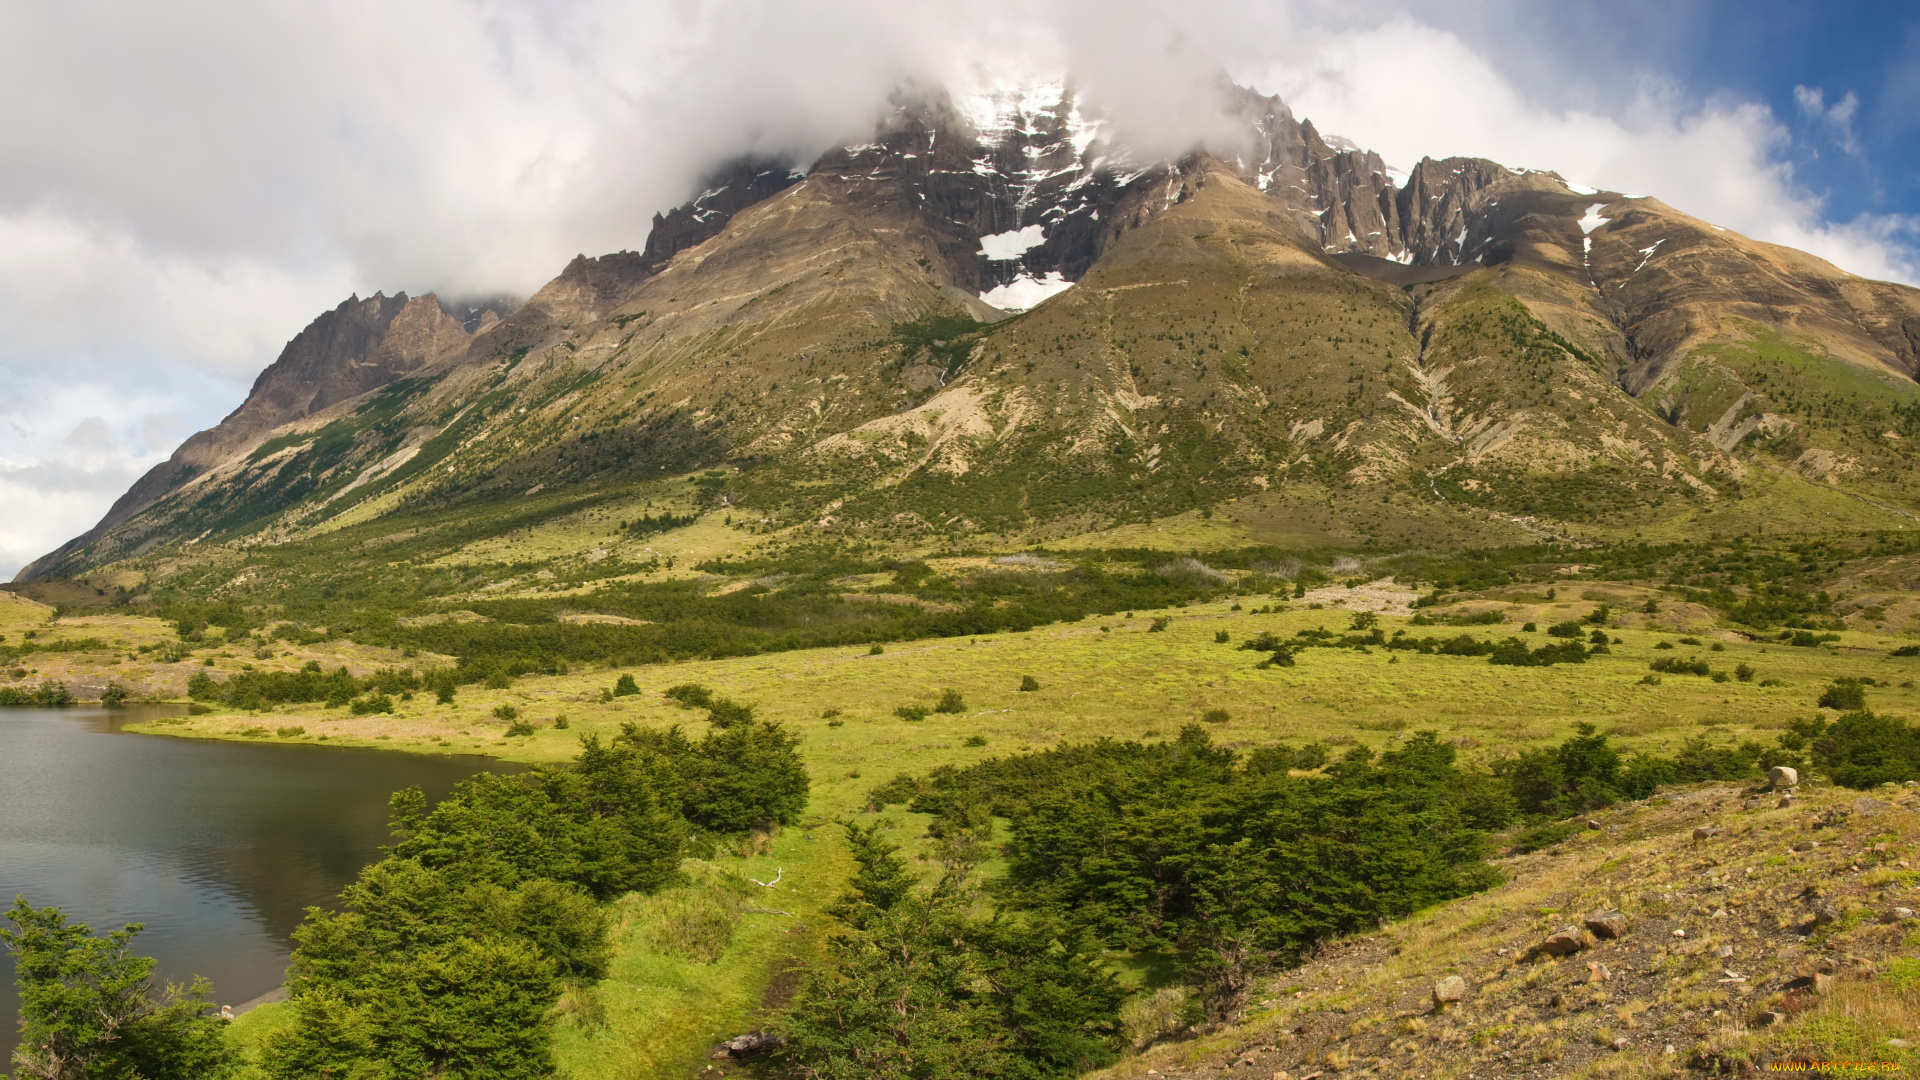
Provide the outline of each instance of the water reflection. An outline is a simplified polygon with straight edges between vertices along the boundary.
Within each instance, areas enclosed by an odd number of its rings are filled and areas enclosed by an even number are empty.
[[[326,905],[386,843],[387,798],[392,791],[418,783],[434,799],[480,768],[517,771],[519,767],[470,757],[439,757],[305,745],[221,743],[125,734],[122,725],[185,710],[149,707],[125,710],[0,708],[0,900],[23,894],[34,906],[58,906],[99,933],[133,921],[147,924],[136,948],[159,959],[162,977],[183,981],[195,974],[213,979],[217,1001],[235,1005],[278,986],[289,951],[288,937],[309,905]],[[0,958],[0,1062],[10,1051],[16,1034],[14,977],[10,962]]]

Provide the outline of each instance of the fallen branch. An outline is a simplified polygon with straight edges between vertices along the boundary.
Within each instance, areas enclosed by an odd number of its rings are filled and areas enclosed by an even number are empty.
[[[775,878],[770,882],[762,882],[756,879],[748,878],[756,884],[766,888],[771,888],[778,884],[782,877],[784,872],[783,868],[779,868]]]
[[[789,917],[795,917],[792,913],[775,909],[771,909],[756,907],[748,907],[741,909],[746,913],[757,913],[783,915]]]

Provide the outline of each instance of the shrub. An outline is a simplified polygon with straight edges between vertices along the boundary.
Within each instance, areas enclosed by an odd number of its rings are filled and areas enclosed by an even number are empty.
[[[821,715],[823,719],[832,719],[842,715],[842,709],[835,707],[829,707],[824,709]]]
[[[1223,708],[1215,708],[1204,713],[1202,717],[1203,721],[1212,724],[1224,724],[1229,722],[1231,718],[1229,711]]]
[[[683,709],[709,708],[713,700],[713,691],[704,685],[693,683],[675,685],[663,692],[666,698],[675,702]]]
[[[1031,675],[1023,675],[1018,690],[1021,692],[1036,692],[1040,690],[1041,686],[1037,679]]]
[[[1148,631],[1150,633],[1164,632],[1171,623],[1173,619],[1169,616],[1155,617],[1151,622]]]
[[[1582,623],[1577,620],[1570,620],[1550,626],[1545,633],[1551,636],[1565,638],[1578,638],[1584,636],[1585,632]]]
[[[1594,611],[1585,616],[1586,623],[1598,626],[1605,625],[1611,616],[1611,606],[1601,602]]]
[[[1756,673],[1754,668],[1745,663],[1741,663],[1736,666],[1734,673],[1735,678],[1742,682],[1752,682]]]
[[[1537,631],[1537,623],[1528,620],[1521,628],[1522,632],[1532,633]]]
[[[276,734],[282,738],[288,738],[297,737],[305,734],[305,728],[302,726],[295,725],[293,726],[284,726],[276,729]]]
[[[567,730],[570,726],[570,722],[566,714],[562,713],[555,716],[553,723],[553,727],[557,730]]]
[[[922,705],[905,705],[895,709],[894,714],[898,717],[909,722],[917,722],[924,721],[931,713],[931,709]]]
[[[509,725],[504,734],[508,737],[519,737],[532,736],[536,730],[533,724],[523,719],[515,719]]]
[[[1223,629],[1216,631],[1214,638],[1215,643],[1228,643],[1231,639],[1229,632]]]
[[[876,643],[869,648],[868,655],[881,655],[884,653],[884,649],[880,644]]]
[[[508,689],[512,684],[512,676],[504,671],[497,670],[484,678],[483,684],[486,689]]]
[[[518,709],[510,704],[502,704],[495,707],[492,711],[492,715],[498,719],[508,721],[516,721],[520,715]]]
[[[1711,675],[1709,664],[1697,658],[1682,659],[1678,658],[1657,658],[1649,666],[1653,672],[1676,674],[1689,674],[1704,677]]]
[[[100,702],[103,706],[112,707],[118,707],[124,704],[129,695],[125,688],[116,683],[110,682],[101,694]]]
[[[1920,729],[1897,717],[1875,714],[1863,708],[1843,715],[1829,725],[1807,724],[1801,729],[1813,734],[1811,741],[1814,763],[1825,769],[1835,783],[1852,788],[1870,788],[1886,782],[1902,782],[1920,778]]]
[[[1670,650],[1674,648],[1673,642],[1663,640],[1656,643],[1653,647],[1656,650]]]
[[[1832,709],[1843,712],[1851,712],[1865,709],[1864,683],[1856,679],[1840,679],[1835,681],[1826,688],[1818,700],[1819,707]]]
[[[1892,657],[1909,657],[1920,656],[1920,644],[1909,644],[1897,648],[1891,651],[1888,655]]]
[[[12,928],[0,928],[0,942],[13,957],[20,992],[18,1044],[12,1059],[22,1077],[143,1077],[147,1080],[216,1080],[233,1076],[240,1063],[240,1050],[226,1040],[225,1023],[214,1014],[209,983],[198,978],[186,989],[171,985],[163,996],[154,993],[154,959],[134,955],[127,946],[142,927],[136,923],[96,939],[87,925],[69,922],[60,908],[33,909],[20,897],[6,914]]]
[[[976,734],[969,736],[963,740],[963,745],[969,747],[983,747],[987,745],[986,737]]]
[[[713,697],[708,705],[708,721],[717,727],[724,728],[751,723],[754,715],[752,707],[734,702],[725,698]]]
[[[964,712],[966,708],[963,697],[957,689],[947,688],[942,693],[933,707],[933,712],[945,714],[956,714]]]
[[[368,715],[380,713],[391,713],[393,709],[393,700],[384,693],[376,692],[363,697],[351,700],[349,704],[352,715]]]
[[[631,673],[623,673],[616,680],[611,692],[613,696],[624,696],[635,695],[639,693],[639,688],[636,681]],[[672,696],[670,691],[668,696]]]

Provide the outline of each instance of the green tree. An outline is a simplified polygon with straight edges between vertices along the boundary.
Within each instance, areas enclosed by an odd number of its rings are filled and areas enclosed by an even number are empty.
[[[7,914],[11,928],[0,928],[0,940],[15,960],[20,994],[20,1042],[12,1057],[19,1077],[40,1080],[216,1080],[233,1075],[239,1064],[237,1052],[225,1042],[224,1021],[211,1014],[209,983],[197,978],[189,988],[170,986],[156,998],[152,978],[155,960],[133,954],[128,946],[143,927],[135,923],[96,939],[85,924],[69,923],[58,908],[33,909],[19,896]]]
[[[518,1080],[553,1076],[551,1007],[559,998],[564,968],[585,979],[604,976],[608,955],[603,914],[553,882],[528,882],[513,891],[488,883],[461,889],[448,875],[409,859],[387,859],[369,868],[343,894],[338,914],[313,907],[294,935],[296,947],[288,979],[295,1021],[264,1040],[261,1058],[264,1073],[275,1080],[394,1080],[444,1076],[492,1080]],[[542,951],[543,941],[556,948],[557,956]]]

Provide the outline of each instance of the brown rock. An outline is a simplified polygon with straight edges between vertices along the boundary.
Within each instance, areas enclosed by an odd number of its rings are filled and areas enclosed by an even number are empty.
[[[1544,940],[1538,947],[1541,952],[1556,956],[1568,955],[1584,949],[1587,943],[1583,932],[1579,927],[1567,925],[1555,931]]]
[[[1466,986],[1464,979],[1456,975],[1443,977],[1434,984],[1432,994],[1436,1007],[1465,1000]]]
[[[1771,786],[1776,789],[1791,788],[1797,786],[1798,780],[1797,770],[1791,767],[1783,766],[1777,766],[1770,769],[1768,775]]]
[[[1611,977],[1610,972],[1605,965],[1598,962],[1591,962],[1587,965],[1589,972],[1587,982],[1591,984],[1608,981]]]
[[[1623,937],[1627,928],[1627,918],[1619,911],[1598,911],[1587,916],[1584,921],[1585,928],[1600,939],[1615,939]]]
[[[1693,839],[1698,840],[1708,839],[1716,835],[1722,831],[1721,827],[1709,826],[1702,826],[1694,828],[1692,835]]]

